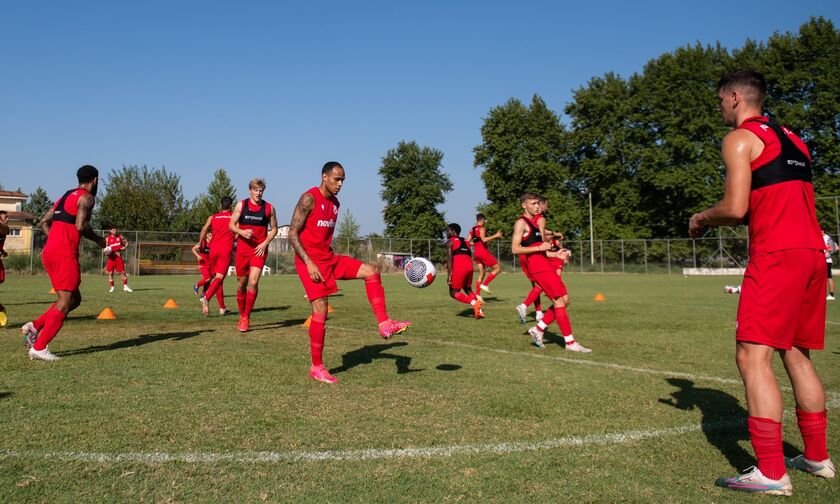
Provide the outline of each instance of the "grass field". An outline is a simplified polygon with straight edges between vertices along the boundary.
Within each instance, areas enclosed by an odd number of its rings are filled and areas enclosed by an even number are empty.
[[[676,275],[567,275],[572,301],[570,314],[576,338],[594,351],[586,356],[564,351],[555,324],[542,351],[531,345],[512,308],[528,290],[521,275],[504,274],[495,281],[484,320],[477,321],[447,294],[443,280],[424,290],[412,289],[398,276],[384,276],[390,315],[415,322],[406,334],[385,342],[378,337],[361,282],[343,282],[328,323],[325,362],[341,383],[336,387],[308,380],[308,336],[302,325],[309,310],[296,276],[264,278],[249,334],[235,331],[236,316],[203,318],[190,288],[191,277],[131,277],[134,293],[107,293],[104,276],[83,277],[84,301],[49,348],[63,359],[53,364],[27,360],[18,327],[45,310],[53,298],[47,277],[9,277],[0,292],[11,318],[0,342],[0,502],[754,502],[756,497],[715,488],[714,479],[754,464],[746,434],[743,392],[734,362],[734,316],[738,296],[723,294],[723,285],[738,283],[737,278],[686,278]],[[826,351],[814,354],[830,396],[829,450],[840,455],[840,303],[829,304]],[[840,502],[839,483],[795,473],[793,502]],[[793,418],[785,417],[786,453],[799,454],[802,444]],[[99,321],[94,318],[107,305],[117,313],[117,321]],[[228,305],[235,309],[232,280],[226,283]],[[175,298],[181,309],[163,310],[166,299]],[[786,406],[792,408],[790,389],[785,392]],[[591,301],[601,291],[607,302]]]

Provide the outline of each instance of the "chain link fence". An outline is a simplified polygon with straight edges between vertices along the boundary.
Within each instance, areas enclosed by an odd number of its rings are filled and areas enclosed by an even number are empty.
[[[718,228],[701,238],[590,240],[566,240],[564,246],[572,251],[572,260],[566,271],[609,273],[650,273],[681,274],[683,268],[744,268],[748,259],[748,239],[745,227]],[[198,274],[197,262],[189,249],[198,241],[198,233],[121,231],[129,244],[123,255],[128,274],[171,273]],[[446,243],[437,240],[402,238],[365,238],[357,239],[337,237],[332,241],[336,253],[350,255],[366,262],[377,264],[384,272],[397,271],[403,257],[420,256],[429,258],[439,265],[446,263]],[[41,253],[44,241],[42,233],[37,233],[31,254],[12,253],[4,261],[6,269],[13,272],[35,274],[43,272]],[[286,238],[277,238],[271,244],[266,265],[276,274],[294,273],[294,252]],[[817,214],[826,231],[840,244],[840,196],[817,198]],[[83,273],[104,273],[105,257],[100,248],[90,241],[81,239],[80,264]],[[499,260],[504,270],[516,272],[519,268],[518,259],[511,252],[510,241],[494,240],[487,246]]]

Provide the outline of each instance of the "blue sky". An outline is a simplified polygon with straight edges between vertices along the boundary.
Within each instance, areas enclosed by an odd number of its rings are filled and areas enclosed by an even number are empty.
[[[105,172],[130,164],[164,167],[180,175],[188,199],[205,190],[213,170],[225,167],[244,198],[248,179],[261,175],[267,182],[266,198],[277,206],[279,221],[287,223],[299,194],[319,182],[320,165],[334,159],[346,166],[348,178],[341,195],[342,209],[352,211],[365,233],[382,231],[379,168],[381,157],[403,139],[443,150],[444,167],[456,187],[442,207],[448,220],[470,225],[476,205],[486,200],[479,169],[473,168],[472,148],[480,142],[480,126],[489,109],[515,97],[527,102],[536,92],[558,113],[590,78],[612,71],[624,76],[641,71],[647,61],[684,44],[721,44],[729,48],[740,47],[747,38],[763,40],[775,31],[794,31],[811,16],[822,15],[840,25],[840,1],[646,2],[469,2],[456,0],[413,2],[177,2],[3,2],[0,14],[0,184],[29,192],[41,185],[53,198],[74,185],[75,168],[89,162]]]

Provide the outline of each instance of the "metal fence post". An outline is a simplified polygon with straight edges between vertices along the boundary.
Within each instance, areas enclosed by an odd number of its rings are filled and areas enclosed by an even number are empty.
[[[692,244],[693,262],[693,266],[696,270],[697,266],[696,245],[696,240],[692,238]]]
[[[580,265],[580,271],[583,272],[583,241],[579,241],[580,249],[579,259]]]
[[[668,265],[668,273],[671,274],[671,261],[670,244],[670,240],[666,240],[667,251]]]
[[[603,240],[599,240],[600,259],[601,273],[604,273],[604,259],[603,244]]]
[[[647,240],[643,240],[644,260],[645,268],[645,272],[647,275],[648,271],[648,259],[647,244]]]
[[[621,265],[622,273],[625,273],[625,254],[624,245],[624,241],[623,238],[620,242],[621,250]]]

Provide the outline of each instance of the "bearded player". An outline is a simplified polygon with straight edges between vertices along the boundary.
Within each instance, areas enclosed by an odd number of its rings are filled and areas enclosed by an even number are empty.
[[[481,213],[476,214],[476,223],[468,234],[468,240],[473,244],[473,256],[478,269],[478,276],[476,290],[492,294],[489,285],[501,271],[501,267],[496,259],[488,250],[486,244],[495,239],[501,238],[503,236],[500,230],[493,235],[487,236],[485,227],[486,221],[486,217]],[[490,272],[485,278],[486,268],[491,268]]]
[[[565,350],[586,353],[592,351],[574,340],[564,298],[568,293],[556,273],[556,268],[549,258],[558,256],[556,252],[551,252],[552,245],[543,239],[542,231],[534,221],[540,210],[539,196],[532,193],[525,193],[519,198],[524,211],[514,226],[512,240],[512,253],[526,255],[528,269],[533,279],[553,303],[553,306],[546,311],[542,319],[528,331],[537,347],[544,348],[543,337],[545,329],[556,319],[565,343]]]
[[[474,315],[476,319],[484,318],[483,305],[483,300],[472,290],[473,264],[471,250],[467,241],[460,236],[461,228],[457,223],[450,223],[447,228],[447,236],[449,240],[447,269],[448,277],[449,294],[453,299],[473,307]]]
[[[90,226],[90,218],[95,202],[98,185],[98,171],[94,166],[86,165],[77,170],[78,187],[67,191],[43,217],[39,223],[39,227],[48,237],[42,253],[42,260],[58,298],[39,318],[22,326],[25,344],[29,347],[28,356],[33,360],[55,361],[59,358],[51,353],[47,346],[60,330],[68,313],[78,307],[81,302],[80,286],[79,243],[82,236],[105,248],[106,244],[105,237],[96,234]]]
[[[238,238],[235,256],[235,266],[238,283],[237,300],[240,316],[237,327],[240,332],[248,332],[250,323],[250,315],[258,294],[258,286],[267,257],[268,246],[278,232],[275,208],[262,198],[266,186],[262,177],[249,181],[249,198],[237,203],[232,213],[229,228]]]
[[[120,252],[128,247],[128,242],[117,232],[117,228],[111,228],[109,233],[106,237],[106,246],[103,251],[107,257],[105,269],[109,277],[109,293],[114,292],[114,280],[113,276],[114,272],[121,273],[122,277],[123,290],[126,292],[133,292],[128,283],[124,262]]]
[[[376,317],[380,336],[386,339],[403,332],[412,324],[408,321],[395,321],[390,319],[386,310],[385,294],[378,269],[373,265],[367,264],[349,256],[336,255],[331,247],[332,236],[337,220],[339,203],[336,197],[343,185],[346,172],[339,162],[330,161],[323,166],[320,185],[309,190],[301,196],[294,210],[289,232],[289,240],[296,253],[295,262],[297,273],[303,285],[312,310],[309,332],[312,365],[309,374],[312,379],[327,383],[339,382],[323,366],[322,356],[325,337],[325,325],[328,309],[328,296],[338,291],[335,280],[364,279],[367,297]]]
[[[209,255],[209,271],[214,276],[204,294],[199,297],[203,313],[206,317],[209,313],[209,301],[218,292],[222,292],[223,282],[231,261],[235,239],[235,235],[229,228],[231,217],[230,208],[234,200],[228,196],[223,196],[220,202],[221,208],[219,212],[209,216],[199,235],[199,245],[206,240],[207,235],[212,232],[213,240]]]

